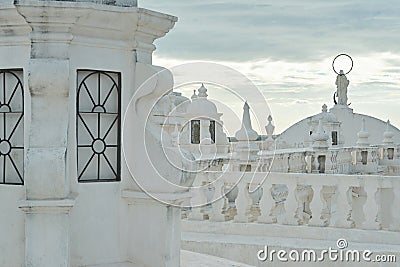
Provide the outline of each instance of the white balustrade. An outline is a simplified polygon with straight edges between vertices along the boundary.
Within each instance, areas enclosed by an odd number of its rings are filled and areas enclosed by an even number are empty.
[[[193,208],[188,216],[189,220],[206,220],[208,216],[210,221],[218,222],[231,221],[238,223],[245,223],[252,222],[257,223],[318,226],[319,227],[329,227],[371,229],[378,230],[382,229],[382,207],[382,203],[387,203],[389,196],[391,205],[391,212],[384,212],[389,231],[400,231],[400,177],[389,176],[327,174],[271,173],[266,177],[267,173],[242,173],[236,172],[226,173],[222,176],[217,172],[205,172],[198,175],[194,184],[201,187],[194,187],[193,191],[195,194],[191,202],[195,206],[208,201],[204,190],[206,181],[211,181],[214,191],[209,210],[202,208]],[[262,192],[259,202],[259,211],[251,213],[252,199],[249,190],[249,183],[261,184]],[[237,186],[229,195],[230,203],[225,195],[226,191],[226,185]],[[352,201],[360,193],[360,197],[365,197],[365,202]],[[393,190],[393,194],[385,194],[381,193],[383,189]],[[359,188],[361,191],[354,191],[353,188]],[[358,212],[353,216],[353,209]]]

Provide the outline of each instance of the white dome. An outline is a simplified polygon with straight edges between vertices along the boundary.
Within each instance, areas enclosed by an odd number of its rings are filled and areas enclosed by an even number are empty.
[[[218,113],[216,105],[207,99],[207,90],[204,86],[203,83],[199,89],[198,88],[199,95],[198,93],[197,97],[192,97],[192,102],[188,105],[187,109],[187,113],[189,114],[204,115],[212,115],[213,117],[218,114]]]
[[[210,101],[205,98],[198,98],[196,99],[195,99],[189,104],[187,109],[187,113],[191,114],[206,115],[214,115],[218,113],[217,110],[216,105]]]

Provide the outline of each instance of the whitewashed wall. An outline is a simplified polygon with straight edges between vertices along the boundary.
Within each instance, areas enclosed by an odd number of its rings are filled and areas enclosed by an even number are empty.
[[[165,35],[174,24],[176,18],[163,14],[141,9],[132,9],[109,6],[98,6],[92,4],[65,2],[50,3],[38,2],[23,3],[26,12],[31,12],[32,17],[44,10],[37,6],[43,5],[51,19],[79,17],[82,21],[72,31],[65,35],[73,37],[70,44],[63,37],[59,47],[53,43],[47,47],[53,57],[60,51],[60,58],[53,61],[61,61],[70,69],[68,74],[69,90],[68,95],[62,95],[58,98],[68,97],[68,107],[56,107],[51,101],[53,88],[47,88],[50,92],[44,92],[45,103],[38,108],[41,113],[52,112],[50,117],[54,119],[68,112],[67,157],[60,160],[62,167],[66,166],[66,173],[61,175],[62,182],[66,182],[67,186],[62,185],[63,193],[68,192],[68,196],[60,196],[61,199],[69,201],[73,205],[69,217],[63,212],[42,224],[41,219],[53,208],[61,202],[57,199],[51,199],[54,203],[49,206],[48,196],[37,194],[49,190],[34,184],[29,185],[40,189],[35,192],[34,201],[30,202],[26,192],[28,186],[0,185],[0,266],[14,267],[28,265],[25,248],[28,240],[30,245],[41,248],[34,252],[34,261],[40,258],[47,245],[58,238],[48,231],[49,240],[37,234],[48,230],[47,225],[62,235],[63,244],[54,244],[66,259],[54,259],[67,264],[62,266],[83,266],[124,262],[132,259],[131,249],[139,250],[141,246],[131,245],[133,228],[131,221],[137,215],[128,210],[128,203],[121,193],[124,189],[137,190],[122,156],[121,158],[121,182],[86,183],[82,184],[77,182],[76,110],[77,69],[85,69],[121,72],[121,108],[123,116],[135,89],[136,60],[143,65],[151,64],[151,53],[154,49],[152,41]],[[37,73],[35,79],[43,78],[40,82],[46,84],[46,78],[37,74],[44,74],[43,70],[29,65],[31,59],[39,54],[45,58],[38,61],[46,62],[46,49],[31,52],[30,27],[12,4],[5,4],[3,0],[0,4],[0,14],[3,20],[0,21],[0,69],[20,68],[24,70],[25,107],[24,128],[24,141],[26,150],[30,147],[28,134],[32,132],[31,127],[31,101],[28,83],[28,69]],[[36,126],[35,130],[42,142],[46,140],[46,134],[53,136],[49,131],[58,129],[41,128]],[[39,210],[43,206],[48,209],[42,213],[32,215],[30,203],[38,203]],[[38,182],[51,181],[52,177],[35,175]],[[30,230],[40,230],[30,232],[25,230],[26,225],[25,218],[36,218],[29,223]],[[18,30],[5,32],[4,28],[14,24]],[[35,171],[49,167],[36,162]],[[29,181],[31,175],[25,169],[25,181]],[[24,201],[26,214],[19,208]],[[49,102],[53,105],[50,110],[46,109]],[[142,36],[135,39],[137,30]],[[70,257],[65,249],[70,247]],[[29,9],[36,4],[37,10]],[[49,30],[55,30],[56,38],[58,27]],[[45,41],[49,35],[43,34]],[[168,241],[161,245],[167,247]],[[180,249],[174,248],[178,255]],[[63,40],[69,44],[64,46]],[[66,73],[61,74],[64,79]],[[156,239],[150,241],[156,243]],[[55,255],[45,255],[51,257]]]

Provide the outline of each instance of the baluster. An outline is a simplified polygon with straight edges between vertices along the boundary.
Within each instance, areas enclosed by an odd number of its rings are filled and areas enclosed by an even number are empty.
[[[285,202],[285,215],[284,219],[283,224],[294,225],[299,225],[301,220],[299,218],[299,204],[296,197],[297,183],[296,181],[291,181],[287,183],[288,190],[288,194],[287,198]]]
[[[333,224],[337,227],[346,228],[350,228],[354,227],[354,223],[351,219],[352,207],[349,203],[349,199],[348,195],[349,189],[349,185],[345,184],[341,184],[337,186],[335,194],[337,194],[336,203],[336,211],[334,214],[334,220],[335,224]]]
[[[308,173],[306,172],[308,172],[307,167],[308,163],[307,165],[306,157],[307,157],[305,152],[301,154],[301,168],[300,166],[301,171],[300,172]]]
[[[234,221],[237,222],[248,222],[249,218],[249,215],[252,203],[252,200],[249,193],[249,188],[248,183],[242,180],[237,184],[238,192],[238,194],[236,199],[235,200],[235,204],[237,212],[236,216],[234,217]]]
[[[392,203],[391,204],[391,223],[389,226],[389,230],[396,231],[400,231],[400,182],[398,181],[393,181],[392,184],[393,184],[393,188],[394,198]]]
[[[367,194],[367,198],[365,203],[363,207],[364,217],[365,215],[365,220],[362,224],[362,228],[365,229],[381,229],[381,225],[379,221],[378,223],[378,218],[379,206],[376,199],[376,194],[378,189],[378,185],[376,181],[375,180],[371,181],[366,180],[368,181],[365,183],[364,190]]]
[[[225,221],[225,215],[223,214],[223,210],[226,203],[226,199],[224,190],[225,182],[220,178],[214,182],[215,192],[213,198],[213,202],[211,203],[212,209],[211,213],[210,214],[210,221],[214,221],[218,222]]]
[[[191,220],[204,220],[204,216],[203,212],[205,207],[204,206],[207,202],[207,198],[205,194],[204,187],[206,186],[202,185],[201,186],[202,182],[199,182],[192,190],[194,194],[194,195],[191,200],[191,205],[192,207],[191,212],[188,217]]]
[[[312,212],[312,217],[310,221],[309,220],[309,225],[316,226],[324,226],[326,225],[325,221],[321,219],[321,216],[324,205],[324,203],[322,195],[322,191],[323,185],[317,184],[316,185],[312,185],[312,188],[314,192],[313,198],[310,204],[311,214]]]
[[[306,171],[307,173],[311,173],[312,171],[312,156],[310,155],[306,155],[305,157],[306,167]]]
[[[257,221],[261,223],[273,223],[276,221],[275,220],[271,214],[271,212],[275,205],[275,202],[272,197],[271,190],[272,185],[269,179],[267,178],[262,186],[263,193],[259,204],[260,210],[261,215],[258,217]]]

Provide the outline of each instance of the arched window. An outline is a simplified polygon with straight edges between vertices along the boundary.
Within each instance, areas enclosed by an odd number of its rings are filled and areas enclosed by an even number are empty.
[[[121,151],[120,147],[121,131],[121,88],[120,73],[100,71],[84,70],[79,70],[77,73],[78,82],[77,95],[77,156],[78,182],[120,181],[120,177]]]
[[[24,114],[24,107],[23,74],[22,70],[0,70],[0,184],[10,184],[23,185],[24,183],[23,177],[24,142],[24,124],[23,120]]]
[[[194,144],[200,144],[200,120],[192,120],[191,123],[191,143]]]

